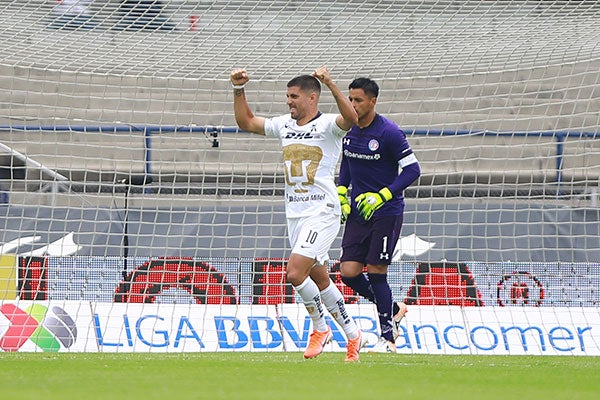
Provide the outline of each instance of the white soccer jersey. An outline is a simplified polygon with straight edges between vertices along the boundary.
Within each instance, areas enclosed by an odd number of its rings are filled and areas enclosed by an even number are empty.
[[[266,119],[264,129],[267,136],[274,136],[279,138],[283,151],[283,163],[286,182],[285,191],[286,217],[291,218],[304,217],[328,210],[332,210],[340,216],[340,208],[334,178],[335,170],[341,154],[341,139],[346,132],[337,126],[335,121],[338,114],[322,114],[303,126],[298,126],[295,120],[288,115]]]

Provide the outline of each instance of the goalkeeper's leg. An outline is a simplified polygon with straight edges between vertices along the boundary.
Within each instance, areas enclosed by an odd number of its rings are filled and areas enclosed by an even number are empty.
[[[355,262],[344,262],[343,264],[341,278],[343,283],[347,286],[351,288],[362,297],[375,304],[375,296],[370,282],[362,271],[363,267],[363,263],[357,263],[353,266],[349,265]],[[359,271],[357,275],[351,276],[348,274],[354,273],[349,271]]]
[[[362,297],[366,299],[376,305],[375,295],[372,288],[371,284],[367,277],[362,272],[358,275],[353,277],[342,276],[342,282],[347,286],[351,288],[358,294]],[[405,303],[399,301],[393,302],[393,314],[399,322],[405,315],[407,311],[407,308]]]
[[[371,282],[375,296],[381,332],[381,336],[391,343],[395,342],[393,320],[393,303],[392,292],[387,280],[387,273],[378,268],[378,273],[368,272],[369,281]]]

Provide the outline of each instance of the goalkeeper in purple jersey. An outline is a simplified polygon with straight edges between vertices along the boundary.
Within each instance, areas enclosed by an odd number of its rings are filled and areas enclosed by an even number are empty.
[[[343,282],[363,297],[376,304],[382,336],[370,351],[396,353],[395,341],[398,335],[398,325],[407,310],[406,304],[393,301],[391,289],[387,281],[387,271],[396,245],[399,238],[403,220],[404,202],[403,191],[420,176],[420,166],[402,130],[394,122],[375,112],[379,88],[376,82],[367,78],[356,78],[349,86],[349,99],[358,115],[358,123],[343,137],[343,150],[338,182],[338,193],[342,209],[342,220],[346,225],[342,241],[341,274]],[[349,187],[353,195],[349,196]],[[365,265],[367,273],[363,273]]]

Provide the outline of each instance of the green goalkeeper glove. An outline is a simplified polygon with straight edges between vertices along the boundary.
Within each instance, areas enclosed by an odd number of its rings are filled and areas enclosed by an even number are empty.
[[[358,195],[355,199],[359,213],[361,214],[366,221],[370,220],[376,210],[380,209],[386,202],[393,198],[393,195],[390,190],[386,187],[385,187],[376,193],[370,192],[363,193]]]
[[[351,207],[348,201],[347,195],[348,191],[347,187],[343,186],[338,186],[337,188],[339,201],[340,201],[342,215],[341,216],[341,223],[345,223],[347,219],[347,218],[351,211]]]

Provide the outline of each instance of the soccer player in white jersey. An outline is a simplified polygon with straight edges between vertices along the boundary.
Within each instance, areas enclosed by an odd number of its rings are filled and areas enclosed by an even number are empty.
[[[246,69],[234,69],[229,76],[234,89],[234,112],[237,124],[243,130],[262,135],[278,137],[282,146],[285,177],[285,205],[289,239],[292,248],[286,268],[286,278],[301,297],[313,324],[313,331],[303,357],[309,359],[318,356],[332,337],[331,328],[327,326],[324,316],[323,304],[347,334],[347,352],[345,360],[351,362],[358,361],[362,335],[355,322],[347,313],[342,294],[329,277],[327,269],[328,252],[339,231],[341,211],[334,179],[335,170],[341,154],[341,138],[358,121],[356,111],[331,78],[327,67],[320,67],[310,75],[299,75],[287,83],[287,103],[290,114],[269,118],[255,116],[248,105],[244,87],[250,79]],[[317,109],[322,83],[329,88],[337,104],[340,114],[324,114]]]

